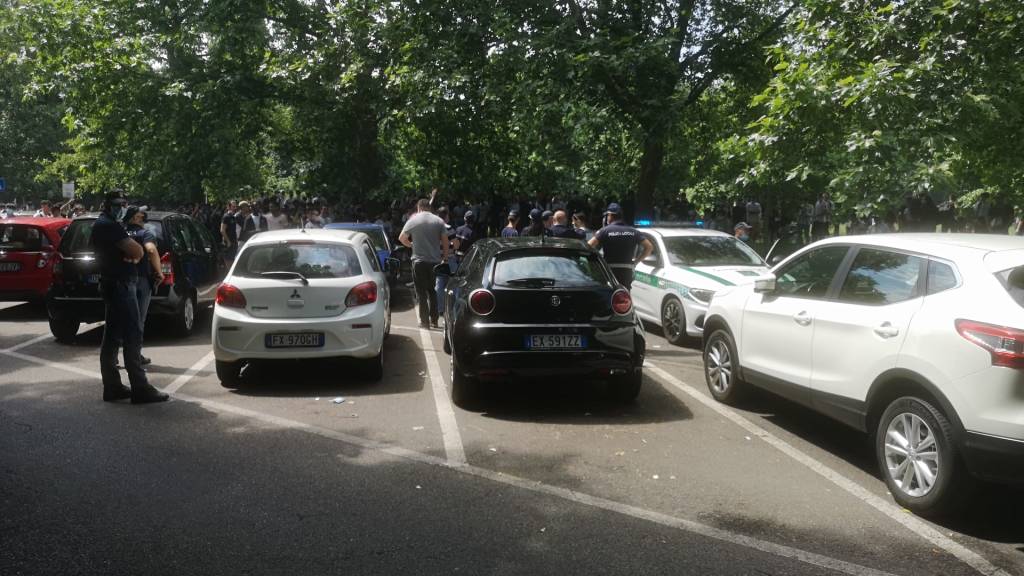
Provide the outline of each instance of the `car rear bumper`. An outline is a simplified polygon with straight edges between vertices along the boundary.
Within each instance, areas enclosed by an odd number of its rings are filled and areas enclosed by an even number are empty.
[[[52,288],[47,295],[47,306],[51,317],[62,316],[71,317],[87,323],[104,320],[105,308],[102,298],[96,297],[81,297],[67,296],[58,290]],[[179,311],[182,301],[182,296],[175,290],[169,290],[162,288],[159,295],[152,297],[149,307],[148,316],[173,316]]]
[[[604,351],[520,351],[516,352],[484,352],[468,364],[459,365],[466,375],[479,378],[541,378],[569,376],[576,376],[600,379],[626,375],[639,367],[633,354],[611,353]]]
[[[385,314],[383,304],[349,309],[339,316],[328,318],[275,319],[255,318],[244,312],[215,306],[212,330],[213,347],[215,358],[220,361],[291,359],[341,357],[368,358],[376,356],[382,348],[385,323]],[[290,334],[307,332],[324,333],[324,345],[316,348],[267,348],[265,337],[269,334]]]
[[[1024,485],[1024,440],[1009,439],[966,430],[961,450],[968,468],[974,476],[987,481],[1007,484]]]

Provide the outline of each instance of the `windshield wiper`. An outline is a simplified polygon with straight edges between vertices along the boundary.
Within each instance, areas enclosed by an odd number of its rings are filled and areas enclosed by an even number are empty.
[[[530,287],[534,286],[543,287],[554,286],[557,281],[553,278],[533,277],[535,278],[524,278],[512,279],[505,282],[506,284],[516,286],[525,286]]]
[[[286,271],[270,271],[266,272],[262,272],[260,275],[264,277],[272,278],[293,279],[299,279],[304,285],[308,286],[309,282],[307,278],[298,272]]]

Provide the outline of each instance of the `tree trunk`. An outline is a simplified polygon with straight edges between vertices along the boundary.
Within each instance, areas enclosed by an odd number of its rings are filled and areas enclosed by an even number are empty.
[[[654,193],[662,167],[665,154],[664,137],[660,130],[654,130],[647,133],[643,145],[643,152],[640,162],[640,173],[634,203],[635,207],[634,220],[652,220],[654,215]]]

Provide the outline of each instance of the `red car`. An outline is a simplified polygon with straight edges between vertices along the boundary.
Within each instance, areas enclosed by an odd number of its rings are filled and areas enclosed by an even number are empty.
[[[22,301],[43,302],[52,281],[53,266],[58,257],[57,250],[62,235],[72,221],[65,218],[15,217],[0,220],[0,301]]]

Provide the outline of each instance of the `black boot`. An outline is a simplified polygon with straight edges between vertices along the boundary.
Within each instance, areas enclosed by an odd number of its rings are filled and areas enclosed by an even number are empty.
[[[106,402],[113,402],[118,400],[127,399],[132,396],[131,389],[125,386],[121,386],[120,388],[113,388],[109,389],[105,388],[103,394],[103,400]]]
[[[131,404],[137,404],[154,403],[167,401],[169,399],[169,395],[151,386],[150,386],[141,390],[137,391],[133,388],[131,391]]]

